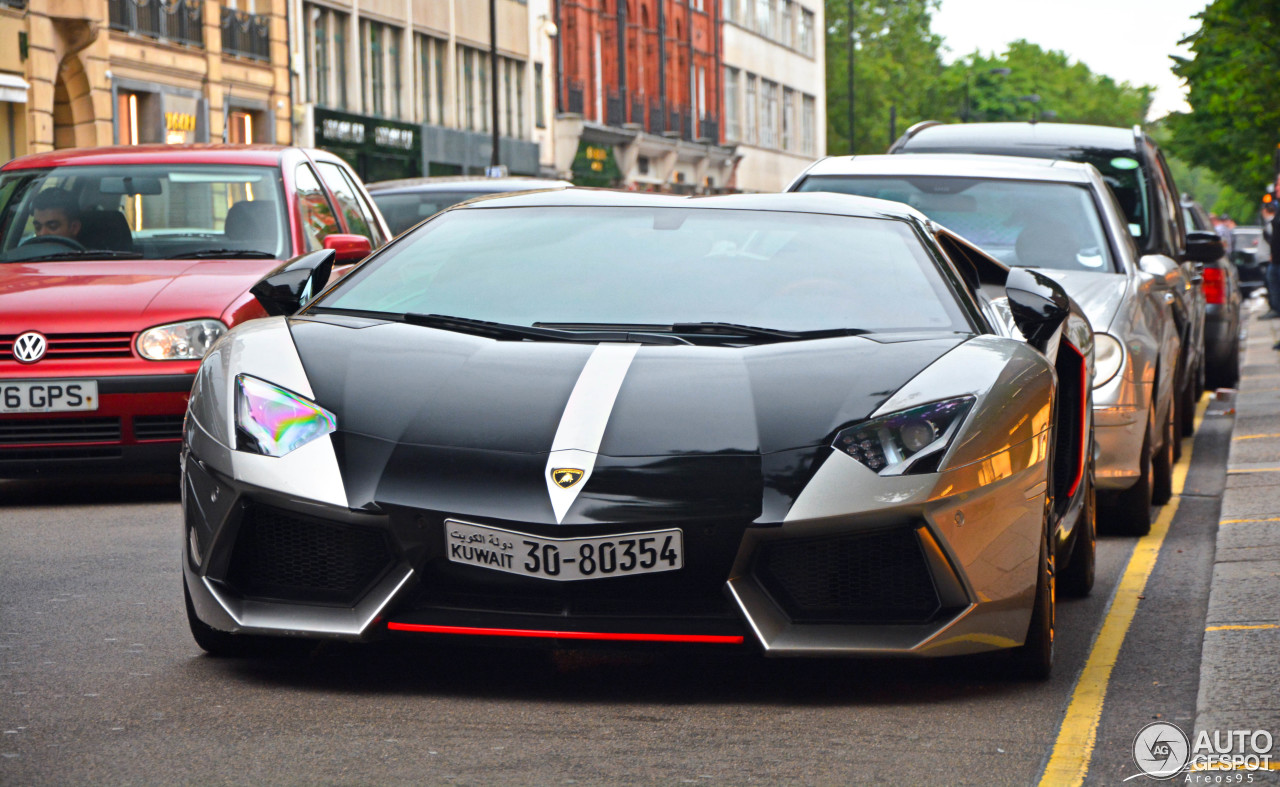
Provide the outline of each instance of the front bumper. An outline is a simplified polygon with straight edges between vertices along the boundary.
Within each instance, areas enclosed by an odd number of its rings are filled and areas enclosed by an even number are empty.
[[[1139,479],[1141,454],[1147,420],[1147,409],[1134,406],[1123,405],[1119,406],[1094,406],[1094,443],[1095,485],[1100,490],[1122,490],[1131,487]]]
[[[29,477],[62,475],[68,472],[176,472],[184,417],[194,374],[98,377],[99,407],[93,411],[0,415],[0,477]]]
[[[489,521],[480,523],[547,536],[600,535],[680,525],[685,535],[684,571],[559,583],[449,562],[444,520],[465,513],[383,507],[376,511],[355,511],[261,488],[216,468],[192,451],[184,457],[183,498],[186,526],[184,572],[197,616],[213,628],[229,632],[370,640],[408,632],[487,634],[511,641],[532,639],[578,645],[585,640],[737,643],[776,656],[859,655],[942,656],[1017,646],[1027,632],[1043,522],[1047,437],[1039,437],[965,467],[934,475],[880,478],[840,453],[830,455],[809,485],[819,503],[793,507],[786,521],[764,525],[733,519],[601,524],[567,526]],[[842,549],[862,559],[833,563],[824,557]]]

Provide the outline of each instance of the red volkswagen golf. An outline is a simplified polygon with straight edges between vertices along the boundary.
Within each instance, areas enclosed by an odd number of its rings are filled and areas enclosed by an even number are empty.
[[[390,237],[385,224],[354,173],[337,157],[320,151],[270,146],[166,146],[161,145],[56,151],[17,159],[0,168],[0,478],[94,470],[176,471],[182,421],[194,373],[209,346],[232,326],[266,314],[248,289],[287,259],[320,248],[336,249],[336,265],[356,262]]]

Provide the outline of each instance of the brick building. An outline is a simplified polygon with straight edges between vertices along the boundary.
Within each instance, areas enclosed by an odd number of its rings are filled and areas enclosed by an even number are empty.
[[[721,27],[717,0],[558,0],[552,4],[551,18],[559,34],[555,43],[555,102],[556,110],[554,170],[584,180],[583,162],[600,163],[602,155],[610,158],[609,172],[616,165],[617,180],[630,187],[706,192],[729,187],[736,159],[732,150],[721,145]]]

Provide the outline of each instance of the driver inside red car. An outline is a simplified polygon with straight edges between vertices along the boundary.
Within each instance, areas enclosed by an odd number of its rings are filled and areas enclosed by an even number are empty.
[[[82,228],[78,206],[74,197],[67,191],[60,189],[47,189],[37,194],[33,201],[33,217],[32,222],[35,235],[39,237],[56,236],[77,240]]]

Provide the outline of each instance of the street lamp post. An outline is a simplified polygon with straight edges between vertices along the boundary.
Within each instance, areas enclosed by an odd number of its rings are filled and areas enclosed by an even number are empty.
[[[496,177],[499,171],[500,161],[499,106],[497,38],[496,0],[489,0],[490,28],[490,61],[491,89],[491,110],[492,146],[489,176]]]
[[[855,49],[856,21],[854,0],[848,0],[847,9],[849,31],[847,74],[848,86],[848,129],[849,155],[855,155],[854,135],[855,113],[854,101],[855,97]]]

